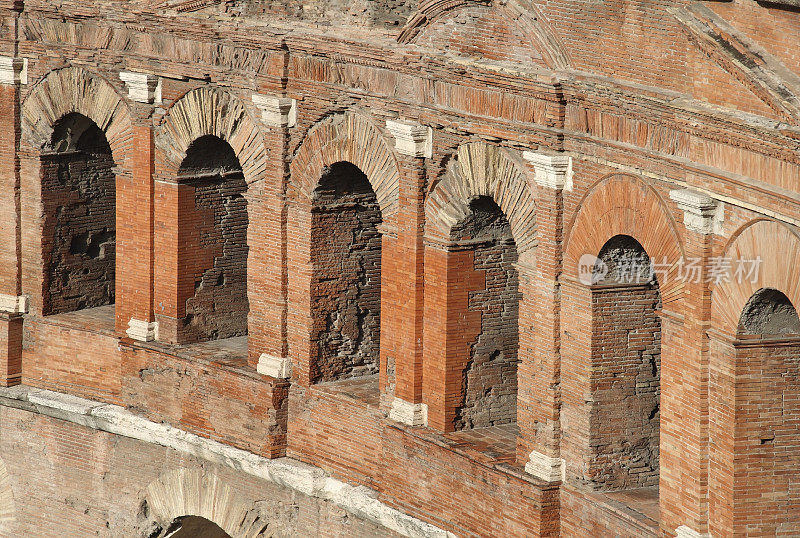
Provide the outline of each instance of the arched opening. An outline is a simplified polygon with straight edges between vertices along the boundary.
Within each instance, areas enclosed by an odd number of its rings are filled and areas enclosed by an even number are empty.
[[[731,346],[717,342],[714,346],[716,368],[712,370],[712,428],[715,438],[711,459],[712,480],[725,486],[712,489],[712,529],[715,535],[732,534],[741,529],[747,529],[750,534],[759,536],[800,535],[800,428],[797,423],[800,412],[800,321],[795,307],[784,292],[771,288],[762,288],[752,295],[741,312],[737,337]]]
[[[163,538],[230,538],[232,537],[216,524],[202,517],[196,516],[184,516],[186,517],[177,518],[167,530]]]
[[[462,372],[461,393],[456,409],[454,427],[457,431],[516,423],[517,399],[517,375],[519,336],[518,318],[520,297],[518,272],[515,266],[518,256],[510,225],[504,213],[490,197],[481,196],[470,201],[470,214],[452,229],[450,238],[454,246],[468,257],[469,264],[460,275],[455,273],[454,278],[464,278],[463,282],[450,289],[453,293],[467,293],[467,310],[476,314],[473,319],[477,322],[474,327],[465,328],[470,334],[468,352]]]
[[[377,198],[365,174],[350,162],[339,162],[327,168],[313,194],[311,216],[311,258],[312,268],[311,301],[312,323],[311,382],[326,382],[374,375],[378,373],[380,344],[381,260],[382,238],[378,228],[382,221]]]
[[[105,134],[92,120],[78,113],[69,113],[55,123],[50,146],[41,154],[42,204],[45,216],[42,241],[45,278],[44,283],[43,310],[44,315],[63,313],[115,304],[116,180],[112,152]]]
[[[630,236],[620,234],[610,239],[601,249],[595,275],[597,283],[592,289],[591,397],[593,402],[589,419],[591,460],[587,476],[593,488],[608,491],[658,487],[659,474],[660,379],[661,365],[661,299],[659,285],[652,269],[650,258],[640,243]]]
[[[747,303],[741,315],[739,325],[739,335],[753,335],[774,336],[795,334],[800,334],[800,318],[794,306],[786,295],[779,291],[771,288],[764,288],[755,293]]]
[[[188,148],[178,174],[178,181],[184,193],[179,204],[180,219],[179,242],[179,299],[185,302],[185,315],[178,329],[178,340],[183,343],[223,339],[246,335],[249,304],[247,292],[248,230],[247,187],[240,163],[232,147],[222,139],[209,135],[197,139]]]

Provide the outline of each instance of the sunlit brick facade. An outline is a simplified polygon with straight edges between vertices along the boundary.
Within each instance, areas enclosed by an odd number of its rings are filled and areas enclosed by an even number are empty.
[[[795,1],[470,0],[0,0],[0,491],[0,536],[260,537],[265,536],[800,536],[800,233],[800,8]]]

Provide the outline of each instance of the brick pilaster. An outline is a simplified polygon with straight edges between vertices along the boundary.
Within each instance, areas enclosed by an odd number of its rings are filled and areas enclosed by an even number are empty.
[[[426,180],[425,158],[430,156],[430,128],[409,122],[389,121],[386,126],[395,138],[400,177],[397,235],[392,248],[383,250],[382,268],[381,375],[381,393],[387,406],[391,405],[390,418],[411,425],[419,425],[426,421],[422,400],[423,364],[423,345],[424,248],[423,243],[424,221],[424,192]]]
[[[116,326],[117,332],[141,341],[156,340],[157,332],[153,310],[154,300],[154,221],[155,199],[154,176],[154,128],[152,118],[155,106],[161,98],[155,94],[160,80],[153,75],[122,72],[120,77],[125,82],[132,102],[132,150],[130,154],[130,162],[117,177],[117,215]]]
[[[27,311],[27,299],[21,296],[21,259],[20,182],[20,165],[18,154],[20,135],[20,86],[27,82],[25,72],[27,65],[26,60],[10,57],[0,57],[0,105],[4,111],[0,118],[0,210],[0,237],[4,246],[0,253],[0,386],[11,386],[21,382],[22,316]]]
[[[713,233],[718,204],[707,196],[684,190],[671,192],[671,197],[684,212],[685,261],[694,261],[699,268],[697,275],[675,275],[683,280],[683,298],[679,312],[663,311],[662,316],[661,413],[660,493],[661,525],[663,532],[685,536],[708,536],[708,425],[709,341],[706,333],[710,327],[711,295],[707,279],[713,244]]]
[[[520,340],[519,389],[517,407],[518,424],[520,429],[518,441],[518,461],[526,466],[526,471],[549,482],[562,479],[562,462],[560,454],[560,373],[561,369],[560,344],[560,293],[558,279],[561,272],[563,252],[563,189],[571,189],[571,158],[563,155],[547,155],[525,152],[524,157],[530,164],[537,187],[537,230],[538,240],[535,267],[519,266],[521,289],[524,298],[520,304]]]
[[[248,261],[248,289],[258,291],[250,294],[250,310],[248,326],[249,342],[249,362],[262,374],[284,379],[291,375],[288,353],[287,336],[287,212],[285,196],[289,173],[289,131],[296,123],[297,102],[290,98],[255,93],[252,101],[262,113],[262,124],[267,128],[264,135],[265,149],[268,155],[265,179],[249,197],[248,214],[249,218],[248,233],[249,254]]]

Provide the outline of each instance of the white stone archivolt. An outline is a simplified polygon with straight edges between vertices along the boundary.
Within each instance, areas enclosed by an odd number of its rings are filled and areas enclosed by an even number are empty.
[[[178,518],[189,516],[198,516],[213,522],[234,538],[253,538],[259,536],[265,528],[266,523],[258,518],[258,510],[252,510],[253,506],[234,492],[230,487],[222,482],[216,474],[205,472],[199,469],[186,469],[182,468],[164,474],[147,487],[145,499],[149,508],[150,516],[165,527],[169,525]]]
[[[54,126],[58,120],[70,113],[78,113],[92,120],[105,134],[117,165],[123,165],[125,155],[129,149],[132,132],[128,107],[114,87],[102,78],[78,67],[71,67],[51,72],[35,86],[22,105],[21,118],[23,140],[35,148],[41,150],[51,143]]]
[[[233,149],[241,165],[246,182],[250,184],[263,179],[267,161],[262,133],[257,122],[248,113],[242,101],[227,91],[214,87],[202,87],[189,92],[177,101],[170,109],[163,125],[156,138],[156,145],[160,151],[159,157],[167,160],[158,168],[174,176],[185,158],[187,149],[196,139],[209,135],[218,137],[228,143]]]
[[[469,215],[471,201],[480,196],[490,196],[504,213],[510,224],[521,262],[531,255],[536,244],[536,229],[535,198],[529,186],[524,164],[516,158],[507,150],[481,142],[462,145],[458,150],[456,160],[451,165],[443,180],[436,185],[426,204],[426,236],[429,240],[447,242],[449,238],[451,229]]]
[[[310,129],[302,144],[291,163],[292,185],[310,200],[326,168],[339,162],[348,162],[358,167],[367,177],[374,191],[381,210],[383,224],[391,226],[394,222],[399,203],[399,172],[394,155],[379,129],[367,119],[353,112],[332,116],[320,122]]]

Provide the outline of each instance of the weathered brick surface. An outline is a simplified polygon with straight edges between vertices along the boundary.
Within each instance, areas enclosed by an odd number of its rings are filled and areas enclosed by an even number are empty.
[[[0,521],[0,535],[9,537],[96,536],[110,537],[132,536],[164,536],[157,524],[172,523],[152,521],[146,503],[148,486],[171,476],[176,472],[215,480],[231,490],[246,510],[255,510],[271,536],[398,536],[390,531],[352,517],[334,505],[206,461],[163,447],[94,430],[34,413],[3,407],[0,413],[4,433],[0,446],[0,457],[7,468],[13,469],[10,486],[13,490],[15,509],[12,521]],[[189,481],[186,494],[199,494],[198,483]],[[225,502],[229,499],[220,492],[218,498],[211,498],[209,502]]]
[[[796,533],[797,500],[796,479],[786,461],[795,461],[792,334],[780,345],[736,332],[749,298],[763,288],[775,289],[800,306],[799,178],[797,12],[768,3],[713,3],[545,0],[473,1],[167,2],[0,0],[2,56],[27,58],[27,83],[0,84],[0,230],[0,292],[6,309],[17,310],[21,294],[31,303],[28,314],[0,314],[1,382],[29,384],[126,406],[145,416],[264,456],[292,455],[377,490],[390,504],[460,534],[566,535],[675,533],[680,525],[702,534]],[[50,316],[49,296],[57,295],[67,311],[82,306],[69,287],[53,289],[49,279],[60,197],[55,159],[71,159],[74,179],[104,161],[102,177],[116,187],[115,261],[87,307],[113,300],[116,304]],[[671,267],[657,288],[600,290],[579,282],[578,261],[620,234],[635,238],[654,261]],[[230,147],[242,171],[228,182],[181,182],[181,166],[193,141],[214,136]],[[452,248],[450,234],[479,195],[493,199],[509,223],[493,247]],[[111,152],[100,159],[46,153],[60,119],[81,113],[100,128]],[[365,174],[371,195],[335,212],[321,211],[316,193],[335,164],[346,163]],[[762,272],[752,279],[712,281],[713,260],[725,257],[763,260]],[[160,77],[161,102],[136,102],[119,76],[122,70]],[[475,449],[496,433],[493,429],[452,430],[510,421],[513,413],[520,428],[516,449]],[[572,156],[569,181],[554,189],[552,171],[523,161],[524,151]],[[669,192],[688,187],[717,199],[713,214],[687,216]],[[427,410],[427,427],[408,428],[385,417],[396,396],[409,404],[418,422]],[[431,128],[431,141],[393,139],[387,118]],[[125,338],[130,320],[159,323],[158,342],[140,343]],[[255,372],[262,357],[291,363],[291,378],[278,381]],[[255,95],[293,99],[297,118],[258,108]],[[643,509],[628,488],[656,484],[660,495]],[[530,461],[553,469],[550,484],[526,477],[522,469]],[[688,283],[677,271],[681,258],[698,259],[700,280]],[[494,371],[479,364],[501,347],[505,362]],[[96,521],[80,519],[65,533],[83,537]],[[79,256],[65,273],[96,269]],[[333,359],[321,376],[320,343]],[[759,363],[769,383],[748,373],[751,362]],[[44,434],[31,428],[24,437],[29,446]],[[186,334],[187,318],[205,321]],[[92,452],[82,463],[106,460]],[[564,458],[565,483],[556,479]],[[92,216],[91,226],[112,227]]]
[[[46,270],[44,277],[46,284],[44,307],[44,314],[55,314],[113,304],[115,296],[116,190],[113,158],[105,136],[99,128],[84,116],[70,115],[62,119],[56,127],[49,154],[42,158],[42,204],[46,217],[43,227],[43,254]]]
[[[380,345],[381,238],[377,229],[381,222],[381,213],[374,193],[362,172],[350,164],[334,164],[315,190],[312,211],[311,250],[313,276],[311,294],[314,327],[312,335],[312,380],[317,381],[328,381],[377,374]]]

